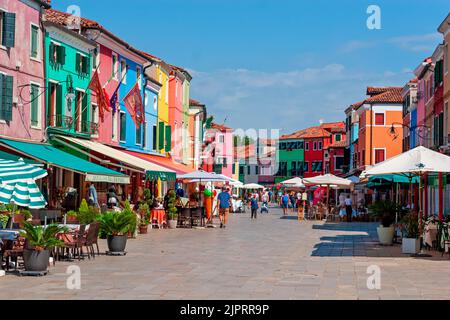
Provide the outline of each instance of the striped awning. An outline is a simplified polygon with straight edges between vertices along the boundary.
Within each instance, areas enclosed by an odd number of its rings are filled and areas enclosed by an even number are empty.
[[[33,181],[47,176],[47,171],[43,169],[26,163],[22,161],[4,160],[0,160],[0,183],[4,184],[8,184],[27,181]]]
[[[0,203],[4,203],[7,204],[12,203],[22,207],[27,207],[31,209],[40,209],[45,207],[46,203],[45,199],[34,181],[30,180],[24,182],[20,182],[8,184],[0,184]]]

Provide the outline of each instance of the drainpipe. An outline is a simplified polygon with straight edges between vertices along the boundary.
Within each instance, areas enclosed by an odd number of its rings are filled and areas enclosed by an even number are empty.
[[[373,163],[373,149],[372,151],[373,145],[373,106],[371,103],[370,108],[371,125],[370,130],[370,164],[372,167]]]

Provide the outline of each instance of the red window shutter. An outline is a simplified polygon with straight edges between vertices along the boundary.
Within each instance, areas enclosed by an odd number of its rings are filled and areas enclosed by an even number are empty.
[[[383,149],[377,149],[379,150],[375,150],[375,163],[379,163],[384,161],[385,159],[385,150]]]
[[[376,113],[375,116],[375,124],[378,125],[384,125],[384,113]]]

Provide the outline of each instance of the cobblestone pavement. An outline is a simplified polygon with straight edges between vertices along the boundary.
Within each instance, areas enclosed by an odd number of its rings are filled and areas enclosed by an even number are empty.
[[[376,239],[376,225],[372,223],[347,223],[300,222],[294,217],[282,217],[281,210],[272,208],[270,214],[259,215],[257,221],[249,219],[249,214],[232,215],[227,229],[199,229],[149,230],[149,234],[128,241],[126,257],[99,256],[94,260],[57,263],[46,277],[20,277],[13,274],[0,278],[0,299],[347,299],[450,299],[450,262],[447,255],[442,259],[439,253],[432,258],[414,258],[401,254],[400,245],[384,247],[378,245]],[[71,263],[81,267],[81,290],[66,290],[66,269]],[[381,290],[371,290],[367,289],[367,268],[370,264],[381,267]],[[106,242],[101,239],[101,251],[105,249]]]

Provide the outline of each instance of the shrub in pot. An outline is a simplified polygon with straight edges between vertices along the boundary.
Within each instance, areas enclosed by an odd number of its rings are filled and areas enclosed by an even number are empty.
[[[148,230],[148,226],[150,222],[150,209],[148,204],[144,202],[140,204],[139,209],[140,220],[139,223],[139,233],[142,234],[146,234]]]
[[[75,211],[71,210],[66,213],[66,222],[69,223],[77,223],[79,222],[78,217],[78,213]]]
[[[393,225],[395,218],[396,213],[401,213],[401,207],[397,204],[393,202],[387,201],[378,201],[369,207],[372,216],[376,217],[381,223],[379,227],[377,228],[377,232],[380,244],[387,245],[391,245],[393,241],[395,229]]]
[[[77,215],[79,223],[88,225],[97,220],[100,214],[100,213],[99,209],[93,206],[89,206],[86,200],[84,199],[83,199],[80,205],[79,210]]]
[[[174,190],[170,190],[167,195],[167,211],[169,228],[174,229],[177,227],[178,219],[178,213],[177,209],[175,205],[176,201],[176,194]]]
[[[124,210],[123,212],[109,211],[101,215],[98,220],[100,222],[100,226],[101,230],[107,237],[108,250],[111,252],[124,252],[126,245],[129,231],[136,226],[136,217],[134,213],[127,212]]]
[[[0,213],[0,229],[6,229],[8,221],[9,221],[10,216],[7,214]]]
[[[68,230],[65,227],[54,224],[46,226],[35,226],[28,222],[24,222],[23,229],[20,235],[26,239],[27,245],[24,251],[23,256],[25,268],[26,271],[41,272],[46,271],[49,263],[50,251],[53,248],[63,246],[64,242],[57,237]]]
[[[405,215],[402,220],[402,253],[413,254],[418,253],[420,249],[419,230],[418,214],[416,211],[412,211]]]

